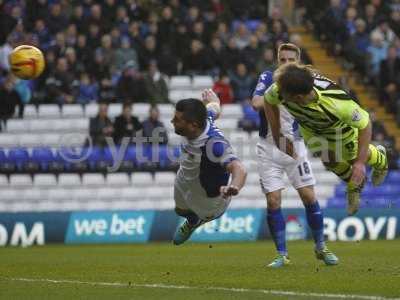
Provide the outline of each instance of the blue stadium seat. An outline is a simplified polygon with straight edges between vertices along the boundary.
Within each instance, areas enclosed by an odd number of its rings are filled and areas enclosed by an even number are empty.
[[[4,149],[0,148],[0,173],[7,174],[9,174],[15,172],[15,165],[14,163],[9,161],[8,157],[5,152]]]
[[[341,197],[332,197],[334,198],[330,198],[327,203],[327,208],[344,208],[346,205],[345,199]]]
[[[42,171],[48,171],[50,163],[54,162],[55,158],[53,153],[51,149],[47,147],[40,147],[38,148],[34,148],[32,151],[31,161],[37,163]]]
[[[104,153],[103,149],[96,147],[92,147],[94,148],[88,149],[89,153],[89,154],[86,161],[87,161],[87,163],[89,170],[94,171],[96,171],[97,167],[97,164],[102,161],[104,161]]]
[[[9,152],[8,157],[8,161],[13,163],[16,167],[16,170],[21,172],[25,170],[27,165],[29,161],[29,154],[26,148],[12,148]]]
[[[391,170],[387,176],[386,181],[388,183],[393,183],[391,184],[395,183],[400,184],[400,171],[397,171]]]
[[[62,163],[66,171],[81,172],[85,172],[87,169],[86,159],[88,155],[89,148],[78,148],[74,149],[66,147],[61,147],[57,152],[54,160],[58,163]]]

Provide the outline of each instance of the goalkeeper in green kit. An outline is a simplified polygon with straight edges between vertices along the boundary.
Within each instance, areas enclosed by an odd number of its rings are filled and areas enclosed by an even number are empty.
[[[295,158],[296,156],[292,142],[280,133],[279,109],[277,105],[283,105],[300,125],[300,131],[307,147],[313,154],[320,157],[326,168],[334,173],[347,183],[347,198],[348,206],[347,210],[349,215],[355,214],[358,210],[360,202],[360,194],[366,178],[366,164],[372,167],[372,184],[377,185],[382,183],[388,171],[388,163],[385,149],[382,145],[375,146],[370,143],[372,129],[369,114],[356,103],[347,92],[342,89],[332,81],[318,74],[308,66],[301,65],[296,63],[290,63],[282,66],[275,71],[274,76],[275,83],[264,93],[264,108],[267,119],[270,125],[274,140],[280,150]]]

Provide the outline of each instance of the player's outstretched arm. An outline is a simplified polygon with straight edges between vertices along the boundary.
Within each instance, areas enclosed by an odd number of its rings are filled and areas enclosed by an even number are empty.
[[[218,119],[220,115],[221,111],[220,103],[220,99],[219,98],[212,89],[205,89],[202,93],[202,100],[207,109],[212,111],[214,112],[216,116],[215,119]]]
[[[362,184],[366,173],[366,169],[365,165],[368,159],[368,152],[370,141],[371,143],[372,129],[371,122],[369,121],[367,126],[363,129],[359,129],[358,138],[358,152],[357,157],[352,166],[352,174],[351,181],[358,185]]]
[[[228,164],[226,168],[228,172],[232,174],[232,180],[230,184],[226,186],[221,186],[220,191],[222,196],[224,197],[228,197],[237,195],[244,185],[246,180],[247,174],[247,172],[244,166],[240,160],[234,160]]]
[[[272,135],[275,143],[279,149],[287,154],[296,160],[297,155],[295,152],[293,144],[288,138],[281,134],[280,113],[278,105],[273,105],[266,101],[264,101],[264,110],[267,122],[270,126]]]

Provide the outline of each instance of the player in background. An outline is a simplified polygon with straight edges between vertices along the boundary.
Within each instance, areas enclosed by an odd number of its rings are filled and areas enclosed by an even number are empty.
[[[370,145],[372,130],[369,114],[354,101],[349,94],[329,79],[320,75],[309,67],[295,63],[291,63],[281,66],[274,74],[275,83],[264,94],[266,115],[270,123],[274,140],[280,149],[293,157],[297,157],[296,150],[288,139],[281,145],[280,140],[282,129],[280,124],[278,107],[282,105],[292,114],[299,124],[301,133],[310,151],[320,156],[325,166],[347,183],[347,190],[348,214],[353,215],[358,211],[361,191],[366,178],[366,164],[372,167],[372,184],[377,185],[382,183],[388,171],[388,164],[385,147]]]
[[[222,133],[214,124],[220,113],[220,104],[218,98],[212,90],[205,90],[202,95],[203,101],[195,99],[184,99],[177,102],[175,114],[171,121],[177,134],[183,137],[182,149],[183,153],[175,181],[174,188],[175,211],[178,215],[186,218],[185,222],[176,230],[173,240],[174,245],[179,245],[185,242],[200,225],[219,217],[225,212],[233,196],[237,195],[244,184],[247,174],[243,165],[233,152],[230,144],[225,138]]]
[[[314,191],[315,180],[303,140],[298,132],[297,125],[294,119],[283,106],[279,106],[278,112],[281,126],[281,133],[293,142],[296,149],[297,157],[293,158],[278,149],[274,142],[270,128],[264,112],[264,93],[273,82],[273,72],[265,71],[259,77],[258,83],[253,94],[252,103],[253,107],[260,112],[260,124],[259,141],[257,145],[257,154],[261,187],[266,197],[267,203],[267,223],[275,244],[278,254],[268,267],[278,268],[290,263],[286,242],[286,224],[281,208],[281,191],[286,187],[283,178],[285,172],[292,186],[297,190],[305,208],[306,218],[314,240],[316,257],[323,260],[326,265],[338,265],[338,258],[326,247],[323,232],[323,216]],[[300,58],[300,50],[296,45],[288,43],[280,46],[278,50],[278,66],[291,62],[298,62]]]

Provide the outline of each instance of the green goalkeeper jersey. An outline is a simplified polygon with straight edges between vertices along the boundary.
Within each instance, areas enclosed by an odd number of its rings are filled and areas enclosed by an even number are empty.
[[[280,97],[278,85],[275,83],[265,92],[264,99],[272,105],[276,105],[280,104],[285,106],[299,124],[304,137],[307,140],[306,136],[313,135],[319,136],[325,139],[330,143],[335,143],[339,141],[345,144],[358,138],[358,129],[363,129],[369,124],[369,114],[356,103],[347,92],[342,89],[332,81],[319,75],[314,75],[314,90],[317,95],[317,99],[306,105],[299,105],[295,103],[286,101]]]

